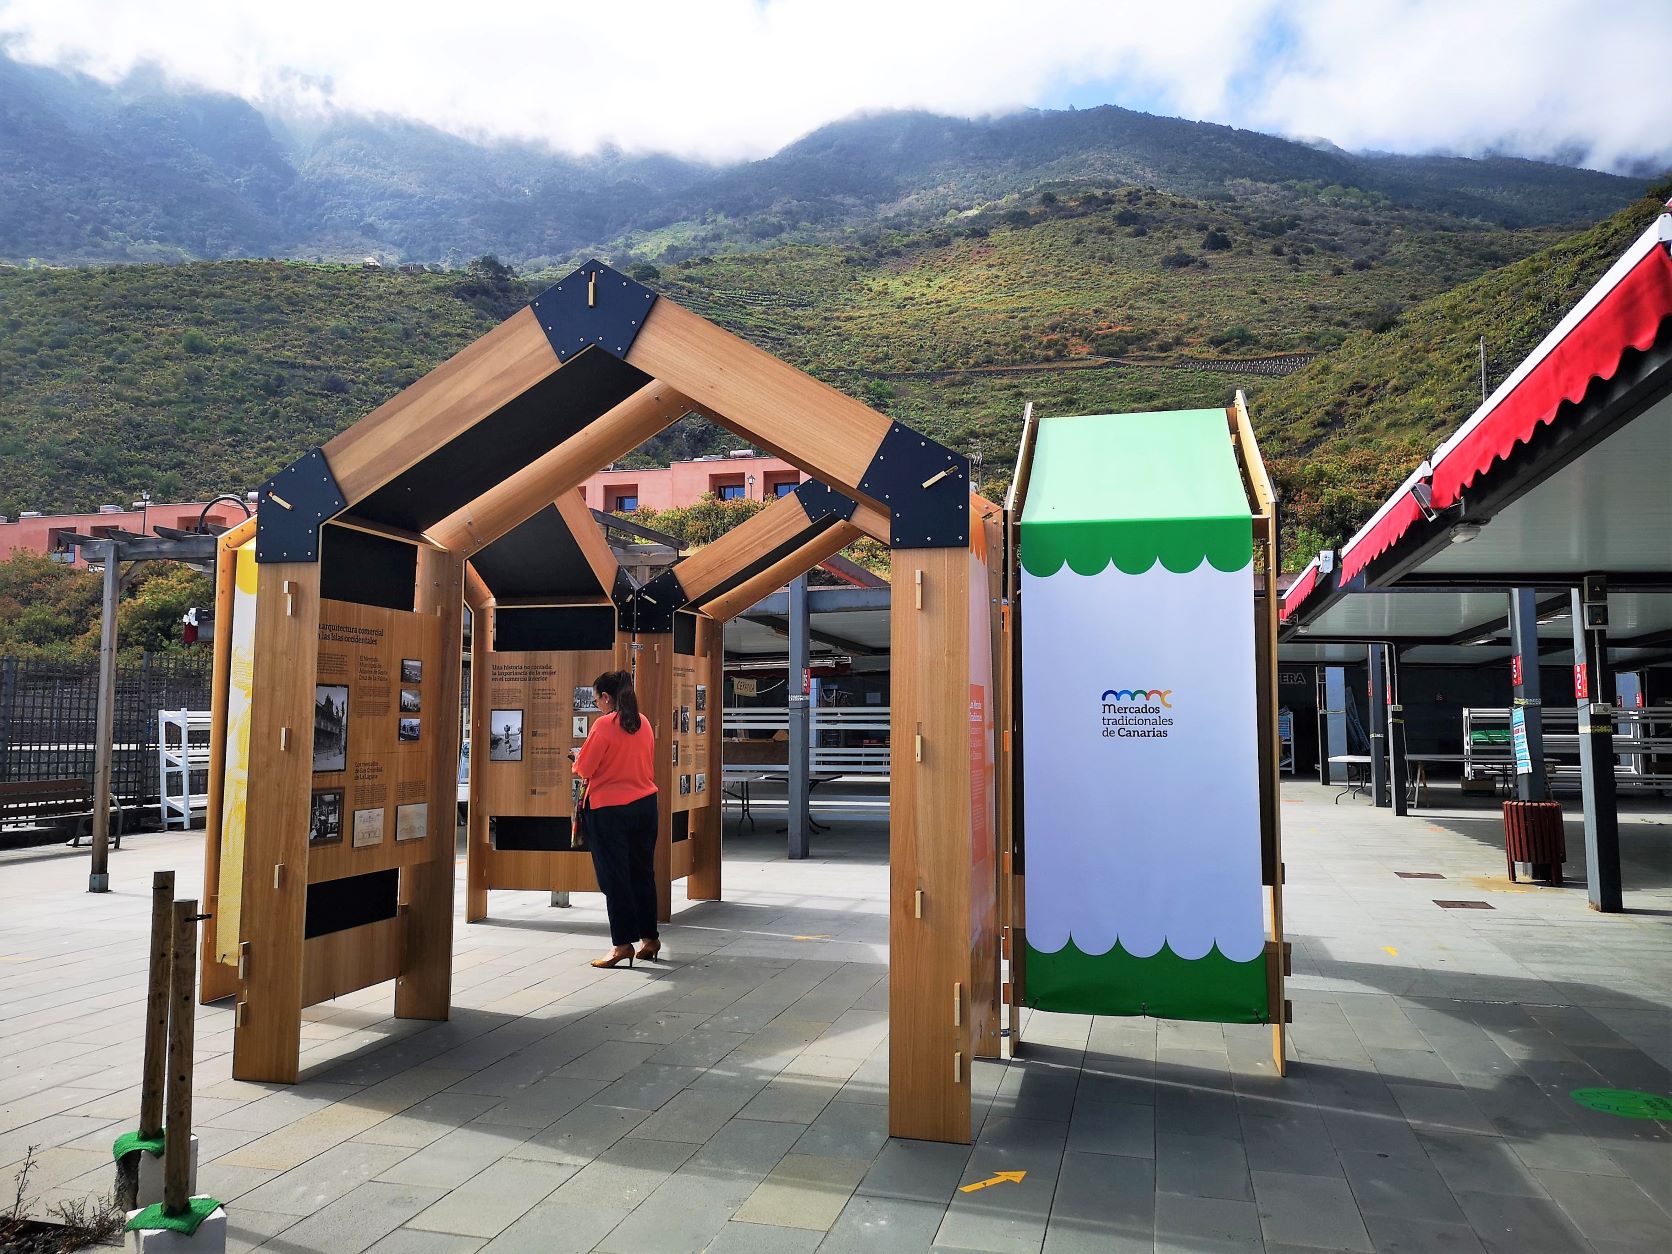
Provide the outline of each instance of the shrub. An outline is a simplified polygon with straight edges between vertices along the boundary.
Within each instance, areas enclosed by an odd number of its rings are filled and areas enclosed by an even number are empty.
[[[1220,251],[1229,250],[1232,246],[1232,240],[1225,232],[1213,230],[1207,233],[1203,240],[1202,245],[1204,251]]]
[[[1186,268],[1197,264],[1198,258],[1178,247],[1172,252],[1161,257],[1161,264],[1163,268],[1178,269]]]

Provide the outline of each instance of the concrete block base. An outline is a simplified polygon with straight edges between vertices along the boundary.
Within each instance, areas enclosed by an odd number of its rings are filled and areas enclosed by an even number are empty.
[[[190,1236],[167,1229],[124,1232],[124,1249],[129,1254],[225,1254],[227,1247],[227,1214],[223,1207],[219,1207]],[[129,1219],[139,1212],[129,1212]]]
[[[143,1208],[162,1201],[164,1194],[164,1159],[141,1151],[140,1158],[137,1196],[137,1206]],[[199,1154],[199,1142],[197,1136],[193,1134],[190,1145],[190,1163],[187,1195],[195,1195],[197,1190]]]

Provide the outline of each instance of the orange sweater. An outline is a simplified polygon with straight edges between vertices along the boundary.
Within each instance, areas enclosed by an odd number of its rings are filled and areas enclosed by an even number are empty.
[[[575,773],[587,781],[587,799],[591,808],[623,805],[656,793],[653,771],[655,738],[648,720],[641,716],[639,730],[631,735],[621,728],[618,714],[610,713],[595,720],[574,764]]]

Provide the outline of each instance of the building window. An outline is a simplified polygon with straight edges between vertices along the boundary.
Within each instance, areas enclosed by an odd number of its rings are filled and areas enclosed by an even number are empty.
[[[775,496],[780,497],[788,496],[794,492],[798,485],[795,480],[784,480],[776,483],[772,485],[772,489]]]
[[[716,494],[720,500],[739,500],[745,498],[746,489],[743,483],[725,483],[716,486]]]
[[[625,513],[637,510],[639,506],[639,497],[635,494],[620,494],[615,496],[612,508],[613,512]]]

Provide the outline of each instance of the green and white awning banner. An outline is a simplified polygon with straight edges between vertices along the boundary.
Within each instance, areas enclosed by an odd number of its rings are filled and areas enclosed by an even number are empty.
[[[1268,1017],[1262,884],[1251,516],[1222,409],[1055,419],[1041,422],[1020,533],[1027,1003],[1048,1010],[1253,1022]]]

